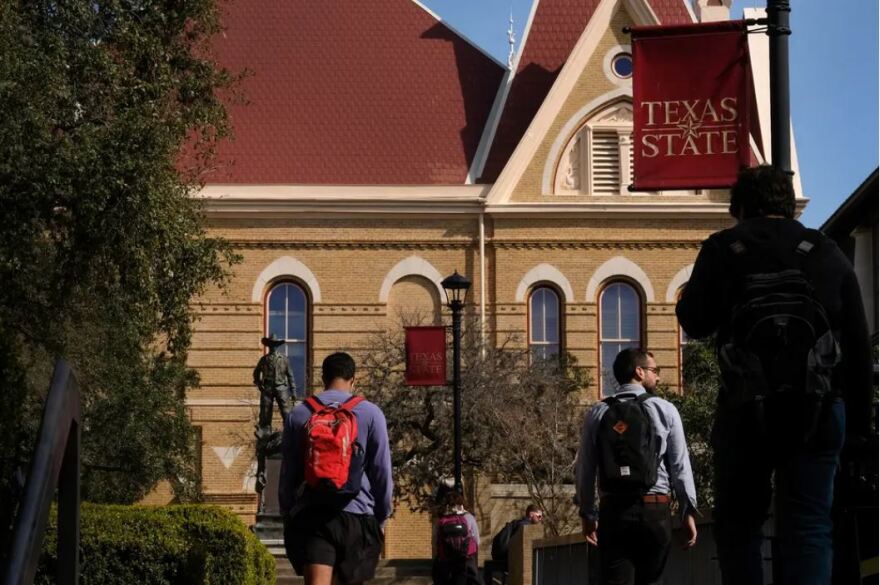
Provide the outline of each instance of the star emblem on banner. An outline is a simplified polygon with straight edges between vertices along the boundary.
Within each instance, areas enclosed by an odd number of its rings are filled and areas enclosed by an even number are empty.
[[[702,126],[692,117],[688,115],[683,123],[677,124],[677,127],[681,129],[681,138],[684,139],[688,137],[698,138],[699,136],[698,130]]]

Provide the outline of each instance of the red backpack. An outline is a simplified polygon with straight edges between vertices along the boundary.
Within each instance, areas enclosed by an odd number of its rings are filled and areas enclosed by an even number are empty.
[[[356,396],[337,406],[324,405],[316,397],[310,397],[304,402],[313,413],[305,425],[305,468],[304,473],[306,485],[315,498],[325,503],[343,506],[359,493],[364,466],[364,450],[357,441],[358,435],[357,419],[351,409],[364,400],[362,396]]]

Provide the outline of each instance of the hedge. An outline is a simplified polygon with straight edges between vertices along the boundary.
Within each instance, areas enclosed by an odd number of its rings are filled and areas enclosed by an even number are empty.
[[[81,509],[81,564],[80,583],[86,585],[270,585],[275,583],[275,561],[272,555],[232,512],[216,506],[196,505],[178,505],[159,507],[84,504]],[[57,560],[57,516],[53,508],[44,541],[36,584],[47,585],[54,583]]]

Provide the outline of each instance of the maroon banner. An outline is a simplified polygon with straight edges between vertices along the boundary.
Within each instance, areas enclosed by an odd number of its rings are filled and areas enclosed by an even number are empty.
[[[446,375],[446,328],[442,326],[405,327],[406,370],[405,375],[405,384],[413,386],[434,386],[447,384]]]
[[[749,127],[752,93],[746,27],[744,21],[726,21],[691,25],[639,27],[632,28],[634,136],[634,191],[673,189],[728,188],[735,182],[737,172],[750,163]]]

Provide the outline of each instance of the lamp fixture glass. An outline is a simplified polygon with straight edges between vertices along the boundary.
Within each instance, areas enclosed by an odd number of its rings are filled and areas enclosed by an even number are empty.
[[[457,307],[463,305],[468,291],[471,285],[471,281],[466,277],[459,274],[456,269],[453,274],[447,277],[441,282],[441,286],[443,287],[447,297],[447,303],[451,308],[454,303]]]

